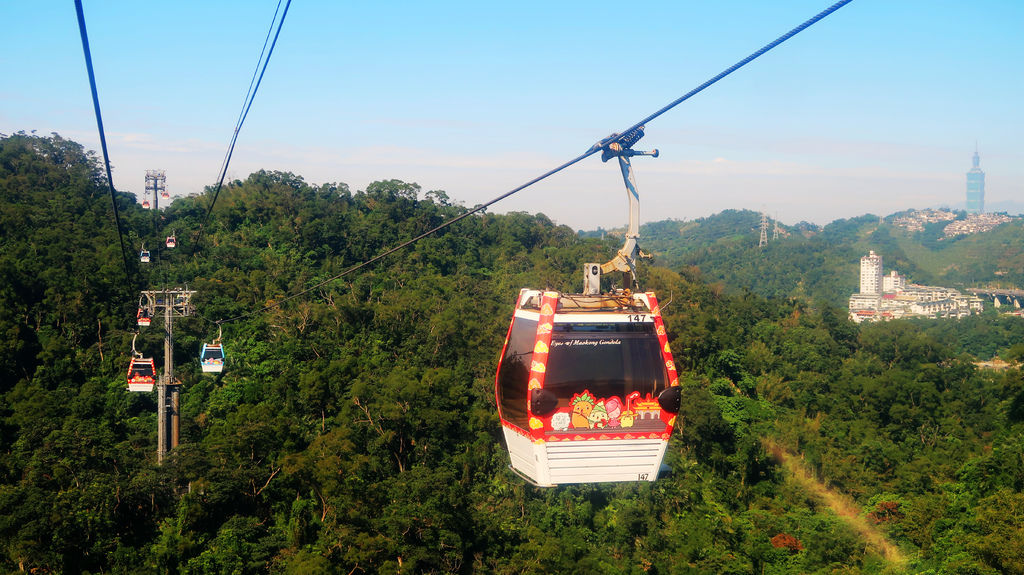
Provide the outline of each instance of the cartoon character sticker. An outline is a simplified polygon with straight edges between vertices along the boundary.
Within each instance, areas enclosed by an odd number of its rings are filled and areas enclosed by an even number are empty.
[[[588,420],[591,429],[601,429],[606,427],[609,418],[604,401],[599,401],[589,415]]]
[[[570,403],[572,407],[571,423],[573,428],[590,428],[589,417],[594,408],[596,400],[587,390],[582,393],[574,395]]]
[[[634,426],[635,414],[631,411],[627,410],[623,411],[620,417],[620,423],[622,428],[630,428]]]
[[[551,419],[551,427],[556,431],[565,431],[569,429],[571,422],[571,418],[568,412],[561,411],[554,414]]]
[[[660,406],[650,393],[644,396],[635,391],[626,396],[624,401],[618,397],[598,398],[587,389],[573,396],[568,407],[564,407],[553,414],[545,428],[548,433],[582,433],[588,437],[597,432],[627,433],[663,431],[665,423],[659,416],[661,412]]]
[[[605,407],[608,418],[607,427],[612,428],[621,427],[622,402],[616,397],[611,397],[605,401]]]

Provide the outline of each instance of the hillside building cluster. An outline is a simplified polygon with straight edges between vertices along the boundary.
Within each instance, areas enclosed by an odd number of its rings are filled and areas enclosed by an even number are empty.
[[[868,255],[861,258],[860,275],[860,291],[850,296],[849,303],[850,318],[857,323],[868,321],[883,321],[908,317],[959,318],[983,311],[984,301],[976,296],[963,294],[951,288],[910,284],[895,269],[883,275],[883,257],[871,250]]]
[[[926,209],[924,210],[912,210],[900,216],[894,218],[892,222],[894,225],[913,232],[918,232],[923,231],[925,225],[932,223],[946,221],[952,221],[956,219],[956,214],[952,211],[941,209]]]
[[[926,210],[913,210],[892,220],[892,224],[912,232],[922,231],[927,224],[946,221],[950,222],[943,229],[944,238],[987,232],[1002,224],[1017,219],[1006,214],[996,213],[969,214],[963,219],[958,220],[955,212],[939,209],[930,209]]]
[[[948,238],[960,235],[966,235],[978,233],[987,232],[1004,223],[1011,221],[1015,218],[1005,214],[994,213],[970,214],[963,220],[953,221],[944,228],[944,237]]]
[[[980,158],[976,148],[972,160],[972,168],[967,172],[966,183],[966,201],[965,205],[967,214],[964,219],[957,219],[957,214],[950,210],[940,209],[912,210],[891,220],[893,224],[912,232],[923,231],[925,225],[938,222],[950,221],[943,229],[944,238],[987,232],[1004,223],[1014,220],[1015,218],[1005,214],[989,213],[984,212],[985,184],[985,173],[980,168]]]

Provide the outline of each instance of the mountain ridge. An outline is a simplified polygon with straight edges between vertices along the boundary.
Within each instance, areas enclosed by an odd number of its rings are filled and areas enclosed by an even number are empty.
[[[1024,284],[1024,219],[1014,219],[989,231],[944,238],[943,230],[949,221],[926,223],[916,231],[896,225],[897,218],[921,211],[909,210],[881,217],[871,214],[833,221],[822,227],[804,222],[791,226],[769,219],[765,246],[760,246],[761,214],[750,210],[725,210],[717,214],[694,220],[664,220],[643,224],[640,229],[640,245],[656,258],[656,263],[674,269],[691,267],[699,269],[704,280],[722,283],[728,290],[739,291],[748,290],[767,297],[794,297],[811,300],[820,299],[842,306],[859,285],[859,258],[872,250],[883,256],[885,271],[897,270],[911,282],[959,288],[988,287],[1018,288]],[[620,229],[579,232],[582,237],[615,235]],[[952,216],[962,220],[967,215],[960,211]]]

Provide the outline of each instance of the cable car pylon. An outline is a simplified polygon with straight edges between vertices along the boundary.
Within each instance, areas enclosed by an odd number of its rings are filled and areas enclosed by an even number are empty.
[[[135,391],[152,391],[155,385],[158,394],[157,403],[157,462],[162,463],[166,453],[179,444],[179,425],[180,381],[175,378],[173,350],[173,317],[187,317],[194,313],[192,298],[197,291],[179,288],[171,289],[142,291],[140,296],[145,303],[139,306],[148,310],[155,317],[159,312],[163,312],[164,326],[164,372],[159,378],[155,377],[154,362],[152,358],[147,358],[150,376],[148,389],[131,389]],[[135,351],[133,338],[133,359],[129,369],[129,389],[132,385],[131,374],[138,361],[135,356],[142,357]]]

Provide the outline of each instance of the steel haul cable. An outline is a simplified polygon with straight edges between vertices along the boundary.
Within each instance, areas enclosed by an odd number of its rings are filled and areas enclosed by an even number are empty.
[[[243,106],[237,119],[234,134],[238,132],[244,119],[247,109],[246,104],[249,100],[253,92],[253,88],[259,75],[260,66],[263,62],[267,47],[274,29],[274,24],[277,20],[277,15],[280,9],[281,0],[279,0],[270,25],[268,29],[266,38],[252,76],[247,92],[243,101]],[[226,170],[229,157],[230,148],[226,152],[221,166],[218,171],[218,174]]]
[[[627,134],[656,118],[747,64],[772,49],[851,2],[853,0],[840,0],[806,21],[725,70],[652,114],[623,131],[622,134]]]
[[[274,38],[255,83],[255,88],[251,82],[249,92],[233,134],[228,150],[226,154],[212,200],[194,241],[190,257],[195,255],[203,235],[204,230],[214,206],[219,196],[240,130],[246,118],[254,100],[275,47],[292,0],[288,0],[286,4],[277,28]],[[277,11],[274,12],[276,19]]]
[[[221,324],[237,321],[274,308],[311,292],[325,285],[382,259],[422,239],[454,224],[516,193],[561,171],[606,148],[614,142],[620,142],[636,136],[636,131],[650,121],[658,117],[774,48],[853,1],[851,0],[840,0],[806,21],[761,48],[662,108],[621,132],[613,134],[593,145],[588,151],[561,165],[495,198],[445,222],[370,259],[355,265],[338,274],[257,310],[227,319],[219,320],[213,323]]]
[[[113,184],[109,158],[100,108],[94,72],[84,16],[83,6],[81,0],[75,0],[76,9],[80,33],[90,84],[95,115],[97,123],[107,179],[118,235],[125,275],[129,287],[132,283],[125,248],[115,189]]]

